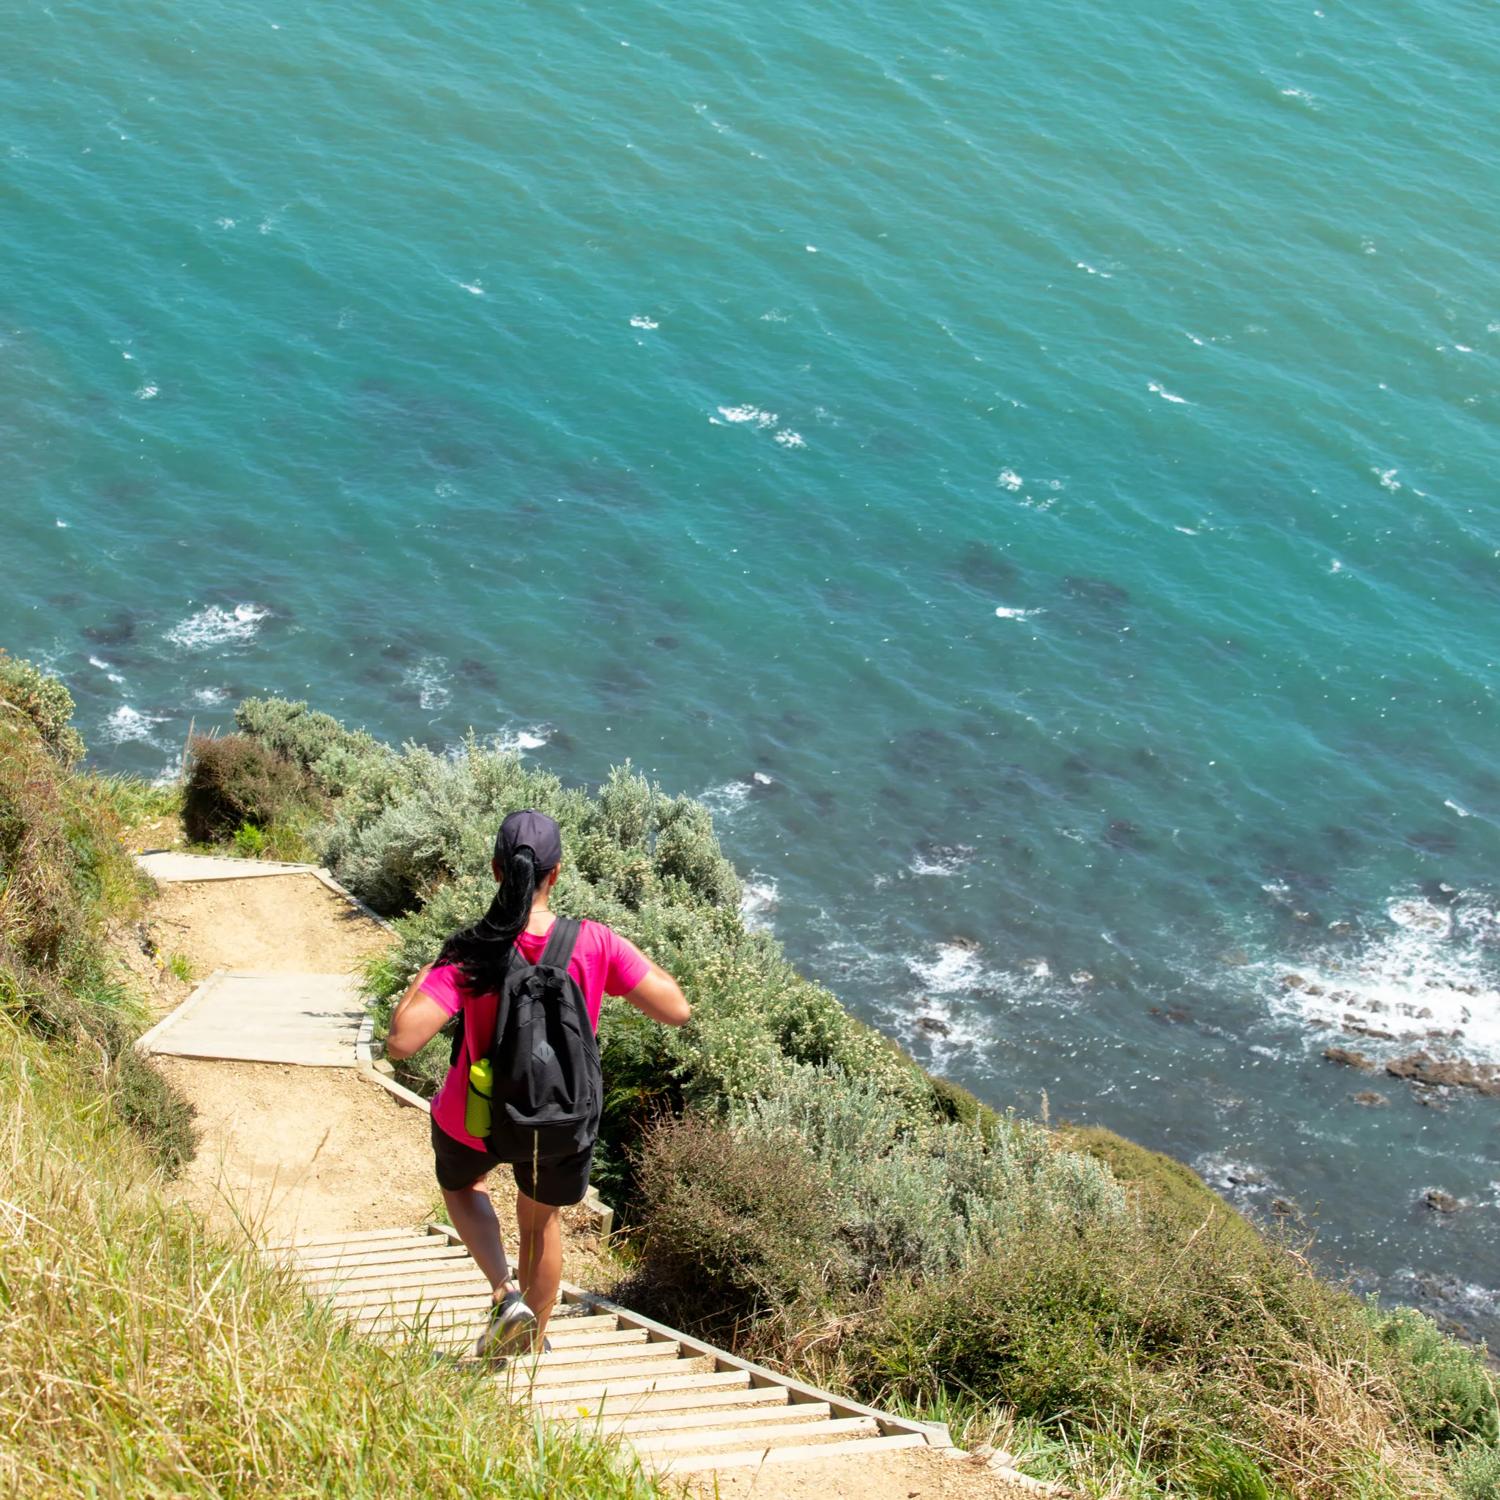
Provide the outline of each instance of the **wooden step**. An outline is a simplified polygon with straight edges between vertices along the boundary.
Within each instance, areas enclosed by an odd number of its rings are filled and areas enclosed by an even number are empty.
[[[540,1388],[532,1405],[543,1414],[565,1415],[564,1408],[588,1407],[595,1416],[601,1406],[616,1412],[627,1410],[663,1410],[691,1406],[695,1401],[713,1396],[734,1396],[748,1400],[760,1398],[785,1403],[788,1394],[783,1387],[751,1387],[748,1373],[740,1370],[677,1369],[677,1365],[688,1365],[689,1361],[678,1361],[669,1372],[653,1376],[611,1377],[598,1381]]]
[[[412,1239],[370,1247],[355,1246],[337,1250],[323,1251],[287,1262],[301,1273],[316,1270],[336,1270],[348,1267],[387,1265],[397,1267],[432,1258],[434,1248],[426,1242]]]
[[[656,1355],[649,1352],[653,1346],[637,1346],[614,1349],[567,1351],[579,1356],[562,1367],[548,1364],[556,1355],[532,1356],[515,1360],[514,1384],[527,1384],[533,1388],[609,1380],[617,1375],[623,1378],[648,1374],[679,1373],[680,1357],[673,1354]]]
[[[881,1431],[872,1417],[837,1418],[819,1422],[753,1426],[749,1425],[645,1434],[628,1440],[631,1447],[641,1454],[680,1452],[705,1452],[714,1448],[734,1449],[751,1448],[758,1452],[795,1444],[823,1446],[823,1440],[878,1437]]]
[[[536,1357],[534,1364],[541,1371],[565,1370],[569,1367],[587,1366],[606,1361],[630,1361],[666,1359],[676,1359],[682,1350],[678,1341],[640,1339],[630,1344],[596,1350],[589,1348],[575,1348],[555,1349]],[[526,1361],[526,1367],[530,1367],[534,1361]],[[630,1330],[644,1334],[645,1330]]]
[[[443,1248],[448,1242],[417,1230],[401,1230],[397,1229],[371,1234],[362,1238],[289,1245],[274,1249],[267,1249],[265,1253],[279,1259],[291,1259],[300,1264],[333,1256],[376,1252],[395,1247],[419,1247],[435,1250]]]
[[[336,1246],[388,1238],[398,1235],[418,1235],[435,1243],[443,1243],[444,1236],[431,1234],[420,1228],[395,1228],[352,1231],[329,1235],[279,1236],[262,1242],[261,1248],[268,1251],[278,1251],[319,1246]]]
[[[486,1310],[493,1300],[491,1286],[482,1278],[467,1277],[459,1281],[428,1282],[387,1286],[337,1288],[323,1295],[338,1309],[349,1311],[365,1308],[390,1307],[410,1308],[419,1304],[427,1309],[443,1303],[466,1307],[475,1304]]]
[[[619,1318],[612,1314],[601,1314],[595,1316],[560,1319],[555,1316],[549,1321],[546,1336],[557,1347],[563,1347],[558,1341],[565,1341],[569,1347],[597,1332],[609,1332],[622,1330]],[[646,1329],[631,1329],[630,1331],[646,1335]]]
[[[889,1436],[849,1439],[821,1444],[802,1444],[780,1447],[743,1449],[713,1453],[695,1453],[673,1457],[664,1455],[663,1460],[653,1466],[659,1475],[676,1475],[766,1464],[824,1461],[841,1458],[855,1458],[907,1448],[927,1446],[927,1439],[919,1433],[902,1433]]]
[[[809,1401],[734,1408],[720,1404],[705,1410],[682,1410],[610,1417],[607,1413],[592,1420],[603,1433],[611,1435],[631,1435],[658,1432],[722,1428],[732,1423],[735,1428],[768,1423],[776,1425],[797,1423],[805,1426],[834,1418],[830,1403]]]
[[[358,1262],[307,1268],[299,1266],[297,1270],[310,1287],[316,1288],[359,1281],[375,1281],[402,1276],[435,1276],[461,1269],[469,1274],[482,1277],[483,1273],[463,1251],[438,1248],[421,1259],[400,1261],[394,1264],[378,1262]]]
[[[525,1400],[541,1387],[568,1388],[630,1380],[712,1373],[712,1361],[706,1357],[686,1359],[668,1356],[660,1358],[644,1357],[628,1360],[593,1360],[585,1364],[550,1367],[529,1360],[499,1372],[499,1380]],[[541,1399],[554,1399],[550,1395]]]

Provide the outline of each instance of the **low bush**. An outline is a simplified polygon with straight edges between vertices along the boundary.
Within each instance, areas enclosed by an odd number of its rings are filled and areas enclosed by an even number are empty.
[[[1409,1421],[1426,1439],[1441,1446],[1472,1444],[1493,1445],[1500,1441],[1500,1407],[1495,1380],[1476,1351],[1445,1336],[1432,1319],[1409,1307],[1383,1311],[1372,1306],[1369,1311],[1378,1339],[1388,1354],[1394,1379]]]
[[[221,737],[195,736],[190,743],[182,812],[184,830],[193,842],[231,841],[244,825],[262,828],[291,818],[314,797],[308,776],[292,761],[249,736],[236,734]]]
[[[1259,1241],[1259,1231],[1188,1166],[1167,1155],[1142,1146],[1101,1127],[1081,1127],[1063,1123],[1058,1130],[1058,1137],[1074,1150],[1084,1152],[1105,1164],[1117,1180],[1135,1190],[1146,1210],[1169,1221],[1179,1234],[1188,1235],[1206,1220],[1213,1220],[1248,1241]]]
[[[22,1024],[50,1047],[65,1049],[97,1084],[119,1100],[129,1123],[145,1138],[160,1165],[173,1172],[192,1156],[194,1144],[190,1107],[132,1047],[144,1019],[139,1004],[112,979],[103,950],[108,927],[139,915],[147,886],[120,842],[116,787],[67,768],[49,749],[39,728],[0,717],[0,1014]]]
[[[642,1153],[637,1182],[643,1200],[651,1206],[635,1240],[640,1260],[631,1282],[617,1293],[679,1325],[736,1340],[757,1320],[770,1316],[783,1336],[826,1304],[830,1288],[847,1284],[853,1264],[831,1244],[828,1229],[836,1199],[831,1173],[796,1140],[746,1139],[708,1116],[664,1120],[649,1136]]]
[[[1190,1247],[1162,1237],[1146,1219],[1132,1215],[1120,1221],[1026,1226],[953,1278],[891,1284],[841,1348],[844,1378],[867,1395],[930,1396],[934,1385],[953,1385],[986,1402],[1004,1402],[1023,1418],[1124,1461],[1120,1438],[1131,1434],[1129,1465],[1138,1476],[1194,1494],[1439,1496],[1444,1492],[1436,1454],[1407,1423],[1398,1387],[1357,1300],[1322,1282],[1286,1251],[1250,1244],[1226,1224],[1207,1223]]]
[[[63,684],[24,659],[15,658],[0,649],[0,711],[29,723],[46,747],[68,768],[83,758],[85,749],[83,741],[70,722],[74,711],[73,699]]]
[[[1452,1475],[1456,1500],[1500,1500],[1500,1448],[1483,1445],[1475,1445],[1461,1451],[1453,1462]]]

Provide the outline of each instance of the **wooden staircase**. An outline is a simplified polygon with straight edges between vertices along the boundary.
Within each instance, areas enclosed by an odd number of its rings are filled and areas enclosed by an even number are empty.
[[[513,1397],[554,1421],[590,1427],[624,1442],[658,1473],[681,1474],[774,1463],[858,1457],[906,1447],[951,1447],[946,1428],[881,1413],[759,1367],[567,1284],[547,1330],[551,1352],[512,1361],[495,1376]],[[468,1362],[490,1302],[490,1287],[451,1228],[429,1224],[423,1229],[375,1230],[269,1244],[262,1253],[292,1268],[314,1296],[326,1298],[362,1333],[388,1341],[424,1340]]]

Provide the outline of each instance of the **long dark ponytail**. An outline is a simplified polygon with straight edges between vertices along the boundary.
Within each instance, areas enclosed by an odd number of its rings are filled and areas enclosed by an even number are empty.
[[[476,993],[498,993],[503,985],[515,941],[528,922],[538,882],[552,872],[550,868],[538,870],[534,850],[524,845],[515,849],[501,872],[500,882],[488,910],[478,921],[448,938],[437,961],[461,966],[467,988]]]

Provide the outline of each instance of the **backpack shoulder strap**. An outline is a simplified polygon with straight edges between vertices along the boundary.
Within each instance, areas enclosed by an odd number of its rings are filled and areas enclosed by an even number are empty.
[[[581,924],[578,920],[559,916],[555,920],[544,951],[538,961],[538,967],[550,966],[566,970],[581,930]]]

